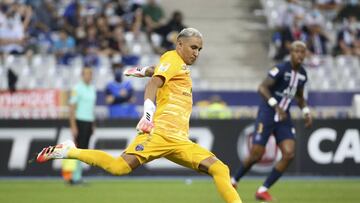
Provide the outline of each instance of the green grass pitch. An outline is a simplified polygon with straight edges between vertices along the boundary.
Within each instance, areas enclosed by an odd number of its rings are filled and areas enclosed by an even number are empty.
[[[220,198],[211,179],[196,179],[191,182],[179,179],[144,179],[138,178],[134,179],[128,178],[122,179],[116,178],[111,180],[92,179],[88,180],[86,185],[80,186],[70,186],[66,185],[60,180],[48,180],[44,179],[32,180],[22,180],[0,179],[0,203],[166,203],[219,203],[223,202]],[[360,181],[358,178],[353,180],[349,179],[336,179],[328,180],[307,178],[303,180],[283,179],[276,184],[271,190],[271,194],[276,198],[275,202],[284,203],[360,203]],[[263,181],[259,179],[245,179],[239,186],[238,191],[241,196],[244,203],[254,203],[254,193],[256,189]]]

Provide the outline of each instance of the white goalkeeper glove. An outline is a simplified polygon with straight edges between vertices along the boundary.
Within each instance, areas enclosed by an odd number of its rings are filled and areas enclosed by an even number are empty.
[[[150,133],[154,126],[153,121],[153,115],[155,111],[156,108],[154,104],[150,99],[146,99],[144,103],[144,113],[142,117],[137,125],[136,129],[140,132],[145,133]]]
[[[139,78],[146,77],[146,71],[149,66],[145,66],[147,67],[134,67],[126,69],[123,73],[125,76],[132,77],[137,77]]]

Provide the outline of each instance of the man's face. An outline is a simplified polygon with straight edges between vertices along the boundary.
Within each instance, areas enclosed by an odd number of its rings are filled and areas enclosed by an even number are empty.
[[[92,75],[93,77],[92,70],[91,68],[84,68],[82,73],[83,81],[88,84],[90,84],[90,83],[92,80]]]
[[[199,53],[202,48],[202,39],[198,37],[189,37],[187,38],[182,38],[177,41],[177,51],[181,57],[187,65],[192,65],[197,59],[199,55]]]
[[[292,64],[298,65],[302,63],[306,55],[306,49],[305,47],[301,45],[298,45],[293,48],[292,47],[291,54],[291,61],[294,63]]]

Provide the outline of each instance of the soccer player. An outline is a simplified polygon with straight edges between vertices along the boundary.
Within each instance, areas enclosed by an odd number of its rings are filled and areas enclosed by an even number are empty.
[[[177,38],[176,49],[168,52],[162,55],[153,75],[145,88],[144,99],[144,113],[137,126],[139,133],[120,157],[115,158],[105,152],[98,150],[80,149],[76,148],[72,142],[68,141],[59,145],[45,148],[37,155],[37,162],[45,162],[52,159],[77,159],[94,166],[98,166],[115,175],[124,175],[129,173],[139,166],[158,158],[162,157],[181,165],[212,176],[218,191],[223,199],[228,203],[240,203],[242,202],[238,194],[231,184],[229,170],[225,164],[215,157],[215,155],[189,139],[189,121],[192,108],[192,85],[189,66],[195,62],[198,57],[203,45],[202,34],[197,30],[193,28],[185,28],[179,34]]]
[[[261,159],[265,151],[265,147],[270,135],[274,133],[277,144],[282,153],[282,158],[275,166],[261,187],[260,186],[255,195],[257,200],[272,201],[273,199],[267,191],[282,175],[294,157],[295,153],[295,131],[290,116],[289,109],[292,99],[296,100],[298,105],[302,110],[303,115],[305,119],[305,127],[310,127],[312,123],[312,118],[308,107],[303,95],[304,90],[304,86],[307,80],[307,75],[302,65],[307,49],[305,44],[300,41],[296,41],[291,44],[291,60],[284,62],[277,65],[270,70],[267,77],[260,85],[258,90],[260,94],[264,99],[260,104],[255,126],[255,130],[252,147],[249,156],[243,160],[235,177],[232,178],[232,185],[236,188],[238,182],[253,165]]]

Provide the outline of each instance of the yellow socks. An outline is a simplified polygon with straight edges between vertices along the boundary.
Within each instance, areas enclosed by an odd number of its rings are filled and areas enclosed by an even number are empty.
[[[68,151],[67,157],[71,159],[77,159],[90,165],[100,167],[114,175],[124,175],[130,173],[132,170],[130,166],[127,163],[122,157],[115,158],[110,155],[108,153],[98,150],[82,149],[74,148],[73,148]]]
[[[209,167],[208,172],[213,178],[218,191],[221,195],[224,200],[228,203],[242,203],[242,202],[237,192],[233,187],[231,184],[230,179],[229,170],[227,166],[220,161],[217,161]]]

